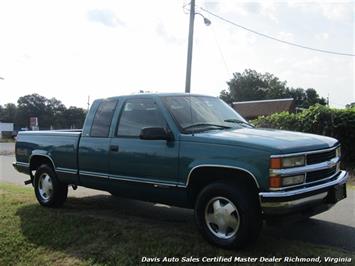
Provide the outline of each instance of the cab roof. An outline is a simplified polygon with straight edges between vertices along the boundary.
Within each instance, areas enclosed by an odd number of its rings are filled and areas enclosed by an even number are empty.
[[[150,97],[148,96],[155,97],[174,96],[201,96],[208,97],[217,98],[216,96],[204,95],[200,94],[182,93],[137,93],[135,94],[127,95],[115,96],[106,98],[98,99],[96,100],[112,100],[126,98],[131,98],[146,97]]]

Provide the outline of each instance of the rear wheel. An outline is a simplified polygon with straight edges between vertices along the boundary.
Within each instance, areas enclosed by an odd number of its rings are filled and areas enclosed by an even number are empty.
[[[68,192],[68,188],[67,184],[64,184],[59,181],[54,171],[47,165],[41,165],[37,170],[34,177],[34,188],[36,197],[38,201],[42,206],[51,207],[58,207],[62,206],[65,201],[66,201]]]
[[[230,183],[218,182],[206,186],[199,194],[195,206],[195,217],[197,225],[205,238],[211,243],[224,248],[241,248],[256,240],[260,232],[262,223],[259,205],[252,192],[247,186]]]

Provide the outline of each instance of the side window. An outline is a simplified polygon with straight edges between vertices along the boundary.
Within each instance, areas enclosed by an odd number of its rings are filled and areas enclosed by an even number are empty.
[[[118,100],[104,100],[99,106],[96,112],[94,117],[90,135],[92,137],[108,137],[112,118],[115,108],[117,101]]]
[[[117,132],[117,136],[121,136],[138,137],[140,133],[142,128],[149,127],[166,127],[166,123],[165,120],[160,112],[158,107],[155,102],[151,99],[132,99],[126,101],[121,115]]]

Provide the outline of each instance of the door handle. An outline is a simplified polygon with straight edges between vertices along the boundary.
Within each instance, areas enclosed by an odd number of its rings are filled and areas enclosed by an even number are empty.
[[[119,150],[119,149],[118,145],[110,145],[110,151],[114,152],[118,152]]]

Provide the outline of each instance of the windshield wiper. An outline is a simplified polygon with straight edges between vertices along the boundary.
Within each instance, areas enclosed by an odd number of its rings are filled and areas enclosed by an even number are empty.
[[[197,127],[216,127],[222,129],[230,129],[231,127],[218,124],[208,123],[197,123],[195,124],[194,124],[187,126],[183,128],[182,128],[185,132],[188,128],[189,129]]]
[[[253,125],[247,122],[241,120],[235,119],[225,119],[224,122],[236,123],[239,124],[244,124],[249,126],[254,127]]]

